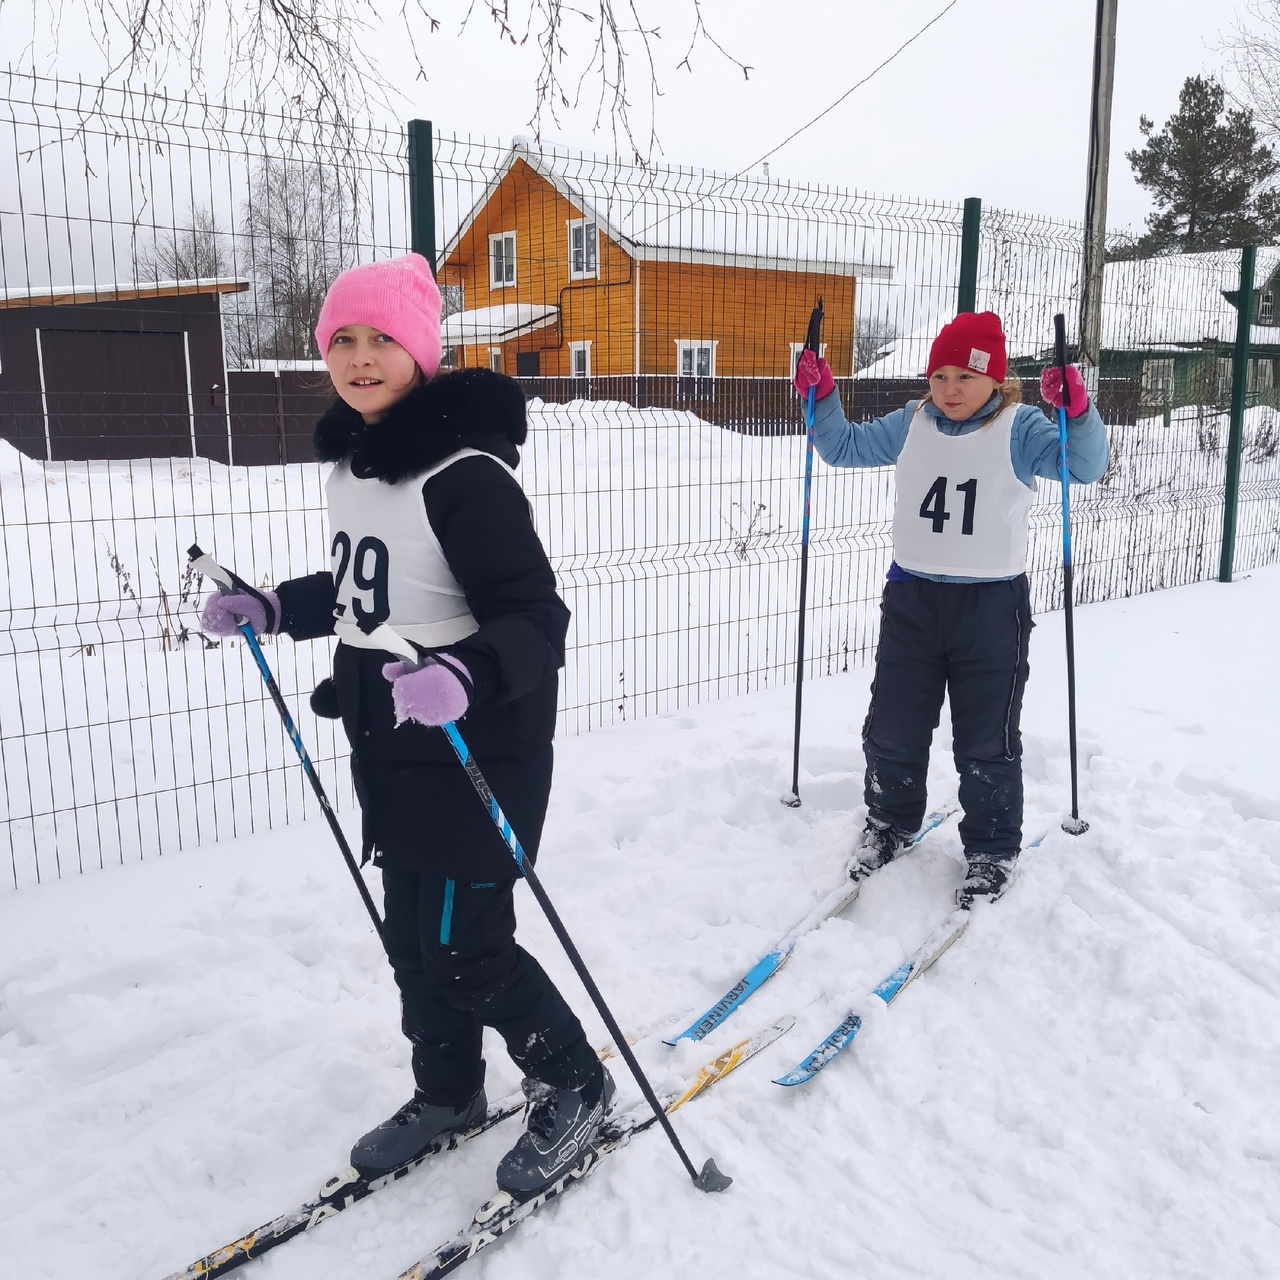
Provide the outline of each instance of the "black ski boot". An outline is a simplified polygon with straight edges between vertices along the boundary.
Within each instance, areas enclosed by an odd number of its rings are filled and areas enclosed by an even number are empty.
[[[421,1155],[440,1136],[472,1129],[484,1120],[487,1110],[486,1094],[483,1088],[470,1101],[457,1108],[432,1104],[426,1101],[420,1091],[391,1117],[359,1139],[351,1151],[351,1164],[360,1175],[368,1179],[376,1178]]]
[[[994,902],[1004,895],[1018,855],[999,855],[980,852],[966,852],[967,868],[965,882],[956,890],[956,901],[959,908],[967,910],[977,901],[984,900]]]
[[[605,1118],[613,1106],[616,1089],[608,1068],[601,1066],[601,1077],[595,1078],[580,1090],[558,1088],[527,1077],[521,1083],[527,1099],[527,1130],[500,1162],[497,1172],[498,1186],[520,1201],[528,1200],[547,1188],[577,1163],[595,1139]]]
[[[868,817],[864,830],[849,860],[849,875],[851,879],[859,880],[893,861],[912,846],[914,834],[902,831],[873,817]]]

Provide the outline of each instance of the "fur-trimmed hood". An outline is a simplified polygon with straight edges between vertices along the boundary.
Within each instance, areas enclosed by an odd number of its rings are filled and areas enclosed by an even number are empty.
[[[376,423],[366,424],[360,415],[339,398],[317,423],[314,440],[317,457],[320,462],[341,462],[349,459],[360,475],[394,483],[423,472],[465,447],[484,451],[514,467],[527,434],[526,403],[522,390],[512,378],[484,369],[471,369],[441,374],[410,392]]]

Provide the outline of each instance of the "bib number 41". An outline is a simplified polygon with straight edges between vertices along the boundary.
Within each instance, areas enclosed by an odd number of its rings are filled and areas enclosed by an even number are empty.
[[[928,490],[919,510],[919,516],[931,522],[931,532],[939,534],[944,532],[946,523],[953,515],[947,508],[947,499],[950,483],[947,477],[939,476]],[[974,531],[974,517],[978,479],[972,478],[962,483],[957,483],[954,487],[957,492],[963,495],[963,506],[960,531],[962,535],[972,535]]]

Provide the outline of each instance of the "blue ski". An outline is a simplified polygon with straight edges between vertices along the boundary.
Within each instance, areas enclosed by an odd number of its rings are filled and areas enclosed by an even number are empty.
[[[970,911],[958,909],[949,914],[946,918],[905,961],[876,986],[872,994],[888,1006],[908,986],[932,966],[942,954],[950,948],[967,929],[971,916]],[[774,1083],[785,1086],[795,1086],[811,1080],[854,1040],[862,1026],[862,1018],[855,1012],[850,1012],[816,1048],[792,1070],[775,1079]],[[1027,845],[1028,849],[1036,847],[1045,839],[1043,833]]]
[[[700,1041],[720,1025],[786,963],[801,938],[824,921],[845,911],[859,896],[862,882],[847,880],[822,900],[777,946],[764,956],[707,1011],[682,1030],[665,1039],[664,1043],[673,1046],[683,1040]],[[928,814],[920,830],[913,839],[913,844],[918,843],[956,811],[959,806],[951,804]]]

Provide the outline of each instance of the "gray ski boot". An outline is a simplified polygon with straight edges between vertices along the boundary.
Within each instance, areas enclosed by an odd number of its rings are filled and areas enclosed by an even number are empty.
[[[554,1087],[529,1078],[523,1080],[522,1085],[527,1101],[527,1130],[500,1162],[497,1172],[497,1184],[519,1201],[530,1199],[551,1185],[578,1162],[595,1139],[605,1118],[613,1106],[616,1089],[609,1070],[602,1066],[603,1078],[600,1095],[594,1105],[587,1104],[581,1091]]]
[[[849,860],[848,873],[851,879],[860,880],[894,860],[912,847],[913,833],[904,832],[875,818],[868,817],[864,830]]]
[[[464,1132],[482,1122],[487,1112],[486,1094],[483,1087],[474,1098],[459,1108],[427,1103],[419,1091],[392,1116],[359,1139],[351,1151],[351,1164],[360,1175],[368,1179],[376,1178],[421,1155],[438,1137],[456,1132]]]
[[[965,881],[956,891],[957,906],[966,911],[977,901],[995,901],[1004,895],[1017,860],[1017,855],[1008,856],[994,855],[981,852],[966,852],[967,868]]]

